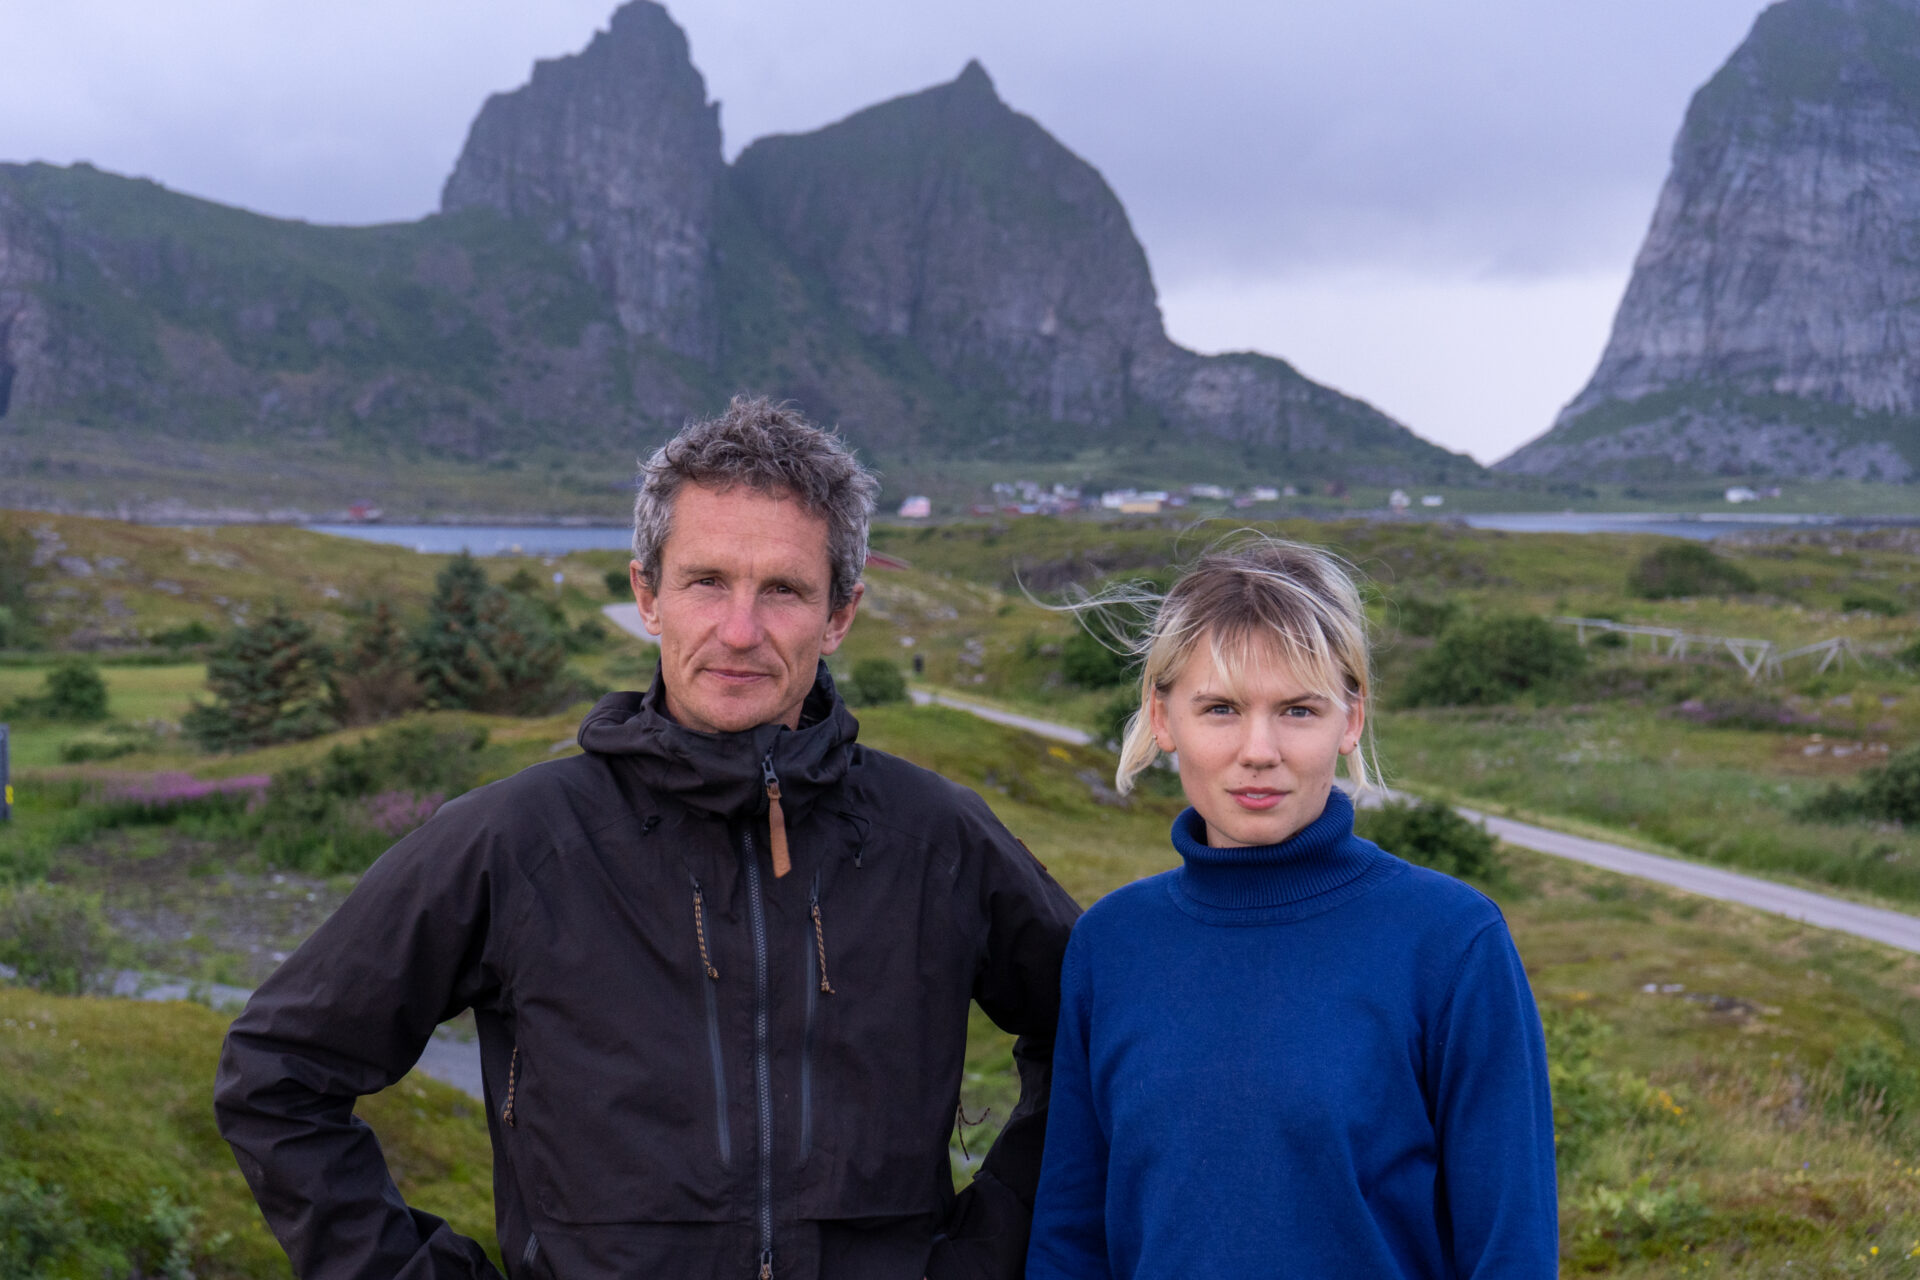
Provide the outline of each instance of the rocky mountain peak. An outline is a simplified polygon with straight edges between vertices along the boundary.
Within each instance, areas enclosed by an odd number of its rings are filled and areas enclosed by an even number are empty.
[[[1920,328],[1910,306],[1920,287],[1920,0],[1784,0],[1761,13],[1748,38],[1692,100],[1674,149],[1671,169],[1598,370],[1547,434],[1498,465],[1511,472],[1617,474],[1675,465],[1701,472],[1905,479],[1920,472]]]
[[[489,98],[473,124],[465,147],[442,193],[443,212],[487,207],[509,217],[542,221],[551,240],[572,242],[591,278],[612,298],[623,326],[632,334],[650,337],[681,354],[711,361],[717,339],[710,270],[715,185],[724,171],[717,103],[708,103],[703,78],[691,61],[686,36],[661,6],[648,0],[629,0],[581,53],[537,63],[527,85]]]

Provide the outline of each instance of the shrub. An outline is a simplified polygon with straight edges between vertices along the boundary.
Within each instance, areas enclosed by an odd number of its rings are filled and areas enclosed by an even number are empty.
[[[1456,600],[1435,600],[1420,596],[1409,596],[1397,601],[1397,623],[1399,631],[1409,636],[1426,637],[1438,636],[1450,625],[1457,621],[1460,615],[1460,606]]]
[[[40,883],[0,890],[0,961],[15,970],[15,981],[54,994],[75,995],[91,989],[101,977],[109,956],[111,934],[97,898],[61,885]]]
[[[189,709],[181,727],[205,749],[233,751],[315,736],[334,728],[336,693],[332,680],[334,661],[332,651],[318,639],[312,627],[277,603],[258,623],[237,628],[210,658],[207,683],[216,701]]]
[[[1096,743],[1109,745],[1116,749],[1124,740],[1127,726],[1133,715],[1142,709],[1138,688],[1130,686],[1118,690],[1096,713],[1094,733]]]
[[[562,678],[566,653],[545,611],[527,595],[490,586],[479,563],[464,552],[439,573],[426,624],[414,640],[415,673],[429,705],[523,715],[549,711],[573,692]]]
[[[588,616],[564,633],[563,640],[568,651],[574,653],[594,653],[604,648],[612,638],[612,633],[599,616]]]
[[[8,522],[0,522],[0,647],[24,646],[34,639],[28,588],[35,575],[34,557],[35,541],[29,532]]]
[[[1651,599],[1735,594],[1754,591],[1758,585],[1751,575],[1738,565],[1719,556],[1701,541],[1665,542],[1642,558],[1629,573],[1627,583],[1629,591],[1638,596]]]
[[[259,852],[272,865],[319,873],[364,871],[392,842],[426,821],[444,800],[471,789],[479,773],[478,754],[489,741],[485,730],[440,729],[426,724],[399,726],[351,746],[334,746],[315,768],[300,767],[283,770],[272,777],[259,818]]]
[[[1829,1109],[1872,1127],[1890,1125],[1911,1114],[1920,1100],[1920,1075],[1901,1053],[1879,1038],[1869,1037],[1845,1045],[1834,1055],[1837,1082],[1829,1100]]]
[[[349,636],[347,651],[335,680],[345,720],[350,724],[366,724],[386,720],[419,706],[423,694],[413,671],[413,657],[385,600],[363,606],[362,616]]]
[[[633,597],[630,575],[628,568],[608,569],[602,577],[608,594],[615,601],[630,601]]]
[[[1810,798],[1799,807],[1800,816],[1819,821],[1874,820],[1896,822],[1906,825],[1920,824],[1920,743],[1892,755],[1885,765],[1865,770],[1857,786],[1850,788],[1834,785]]]
[[[1110,642],[1083,630],[1074,632],[1061,646],[1061,674],[1069,683],[1088,689],[1109,688],[1126,682],[1129,676],[1131,663],[1126,657],[1109,646]]]
[[[868,658],[855,663],[850,673],[848,692],[854,705],[861,706],[883,705],[908,701],[907,681],[897,665],[885,658]]]
[[[69,658],[58,663],[44,678],[43,690],[39,695],[20,699],[8,708],[8,713],[18,717],[82,723],[104,720],[108,713],[108,690],[96,666],[85,659]]]
[[[1508,701],[1525,692],[1548,690],[1583,671],[1587,656],[1571,634],[1539,617],[1528,615],[1492,615],[1459,622],[1447,629],[1432,648],[1419,655],[1399,698],[1404,705],[1482,705]]]
[[[61,1267],[78,1249],[84,1240],[85,1227],[60,1186],[45,1186],[28,1176],[0,1176],[0,1276],[30,1280],[64,1273]]]
[[[174,650],[210,644],[217,639],[216,635],[202,620],[194,619],[187,623],[154,633],[149,637],[152,643]]]
[[[1906,611],[1902,605],[1886,597],[1866,592],[1851,592],[1842,596],[1839,605],[1841,612],[1866,612],[1885,617],[1897,617]]]
[[[1360,810],[1355,823],[1358,833],[1395,855],[1450,875],[1486,881],[1499,878],[1502,868],[1494,837],[1440,801],[1424,800],[1414,803],[1389,802],[1376,809]]]

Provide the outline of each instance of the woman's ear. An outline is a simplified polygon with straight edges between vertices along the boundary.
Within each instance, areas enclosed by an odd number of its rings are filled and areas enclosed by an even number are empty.
[[[1156,690],[1148,694],[1147,705],[1150,725],[1156,744],[1163,753],[1172,754],[1177,750],[1170,728],[1170,722],[1164,694]]]
[[[1356,749],[1364,731],[1366,716],[1366,705],[1364,699],[1357,696],[1347,713],[1347,727],[1341,738],[1339,753],[1344,756],[1350,754]]]

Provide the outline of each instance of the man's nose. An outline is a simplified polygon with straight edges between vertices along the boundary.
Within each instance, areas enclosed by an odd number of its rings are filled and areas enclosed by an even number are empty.
[[[718,630],[718,638],[731,649],[747,650],[758,646],[764,634],[764,628],[758,616],[758,592],[735,592],[729,596],[725,612]]]

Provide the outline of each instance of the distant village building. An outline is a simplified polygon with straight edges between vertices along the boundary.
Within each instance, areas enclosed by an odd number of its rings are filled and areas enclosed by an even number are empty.
[[[1754,489],[1744,486],[1733,486],[1725,490],[1725,502],[1736,504],[1754,501],[1760,496]]]
[[[1220,485],[1205,483],[1188,485],[1187,493],[1190,498],[1223,501],[1230,499],[1233,491]]]
[[[1253,486],[1248,493],[1248,497],[1255,502],[1270,502],[1279,500],[1281,493],[1272,486]],[[1293,496],[1294,492],[1292,486],[1288,486],[1288,496]]]
[[[1437,508],[1443,506],[1444,502],[1444,495],[1434,494],[1422,495],[1421,502],[1422,506],[1428,508]]]
[[[1391,510],[1396,514],[1404,514],[1408,509],[1411,503],[1409,495],[1403,490],[1395,488],[1389,495],[1388,504]]]
[[[1116,508],[1123,514],[1160,514],[1165,498],[1158,496],[1139,495],[1122,500]]]
[[[906,498],[899,506],[898,515],[903,518],[914,519],[925,519],[931,516],[931,501],[926,495],[913,495]]]
[[[1294,484],[1287,484],[1281,491],[1283,497],[1291,498],[1299,496],[1299,490]]]

